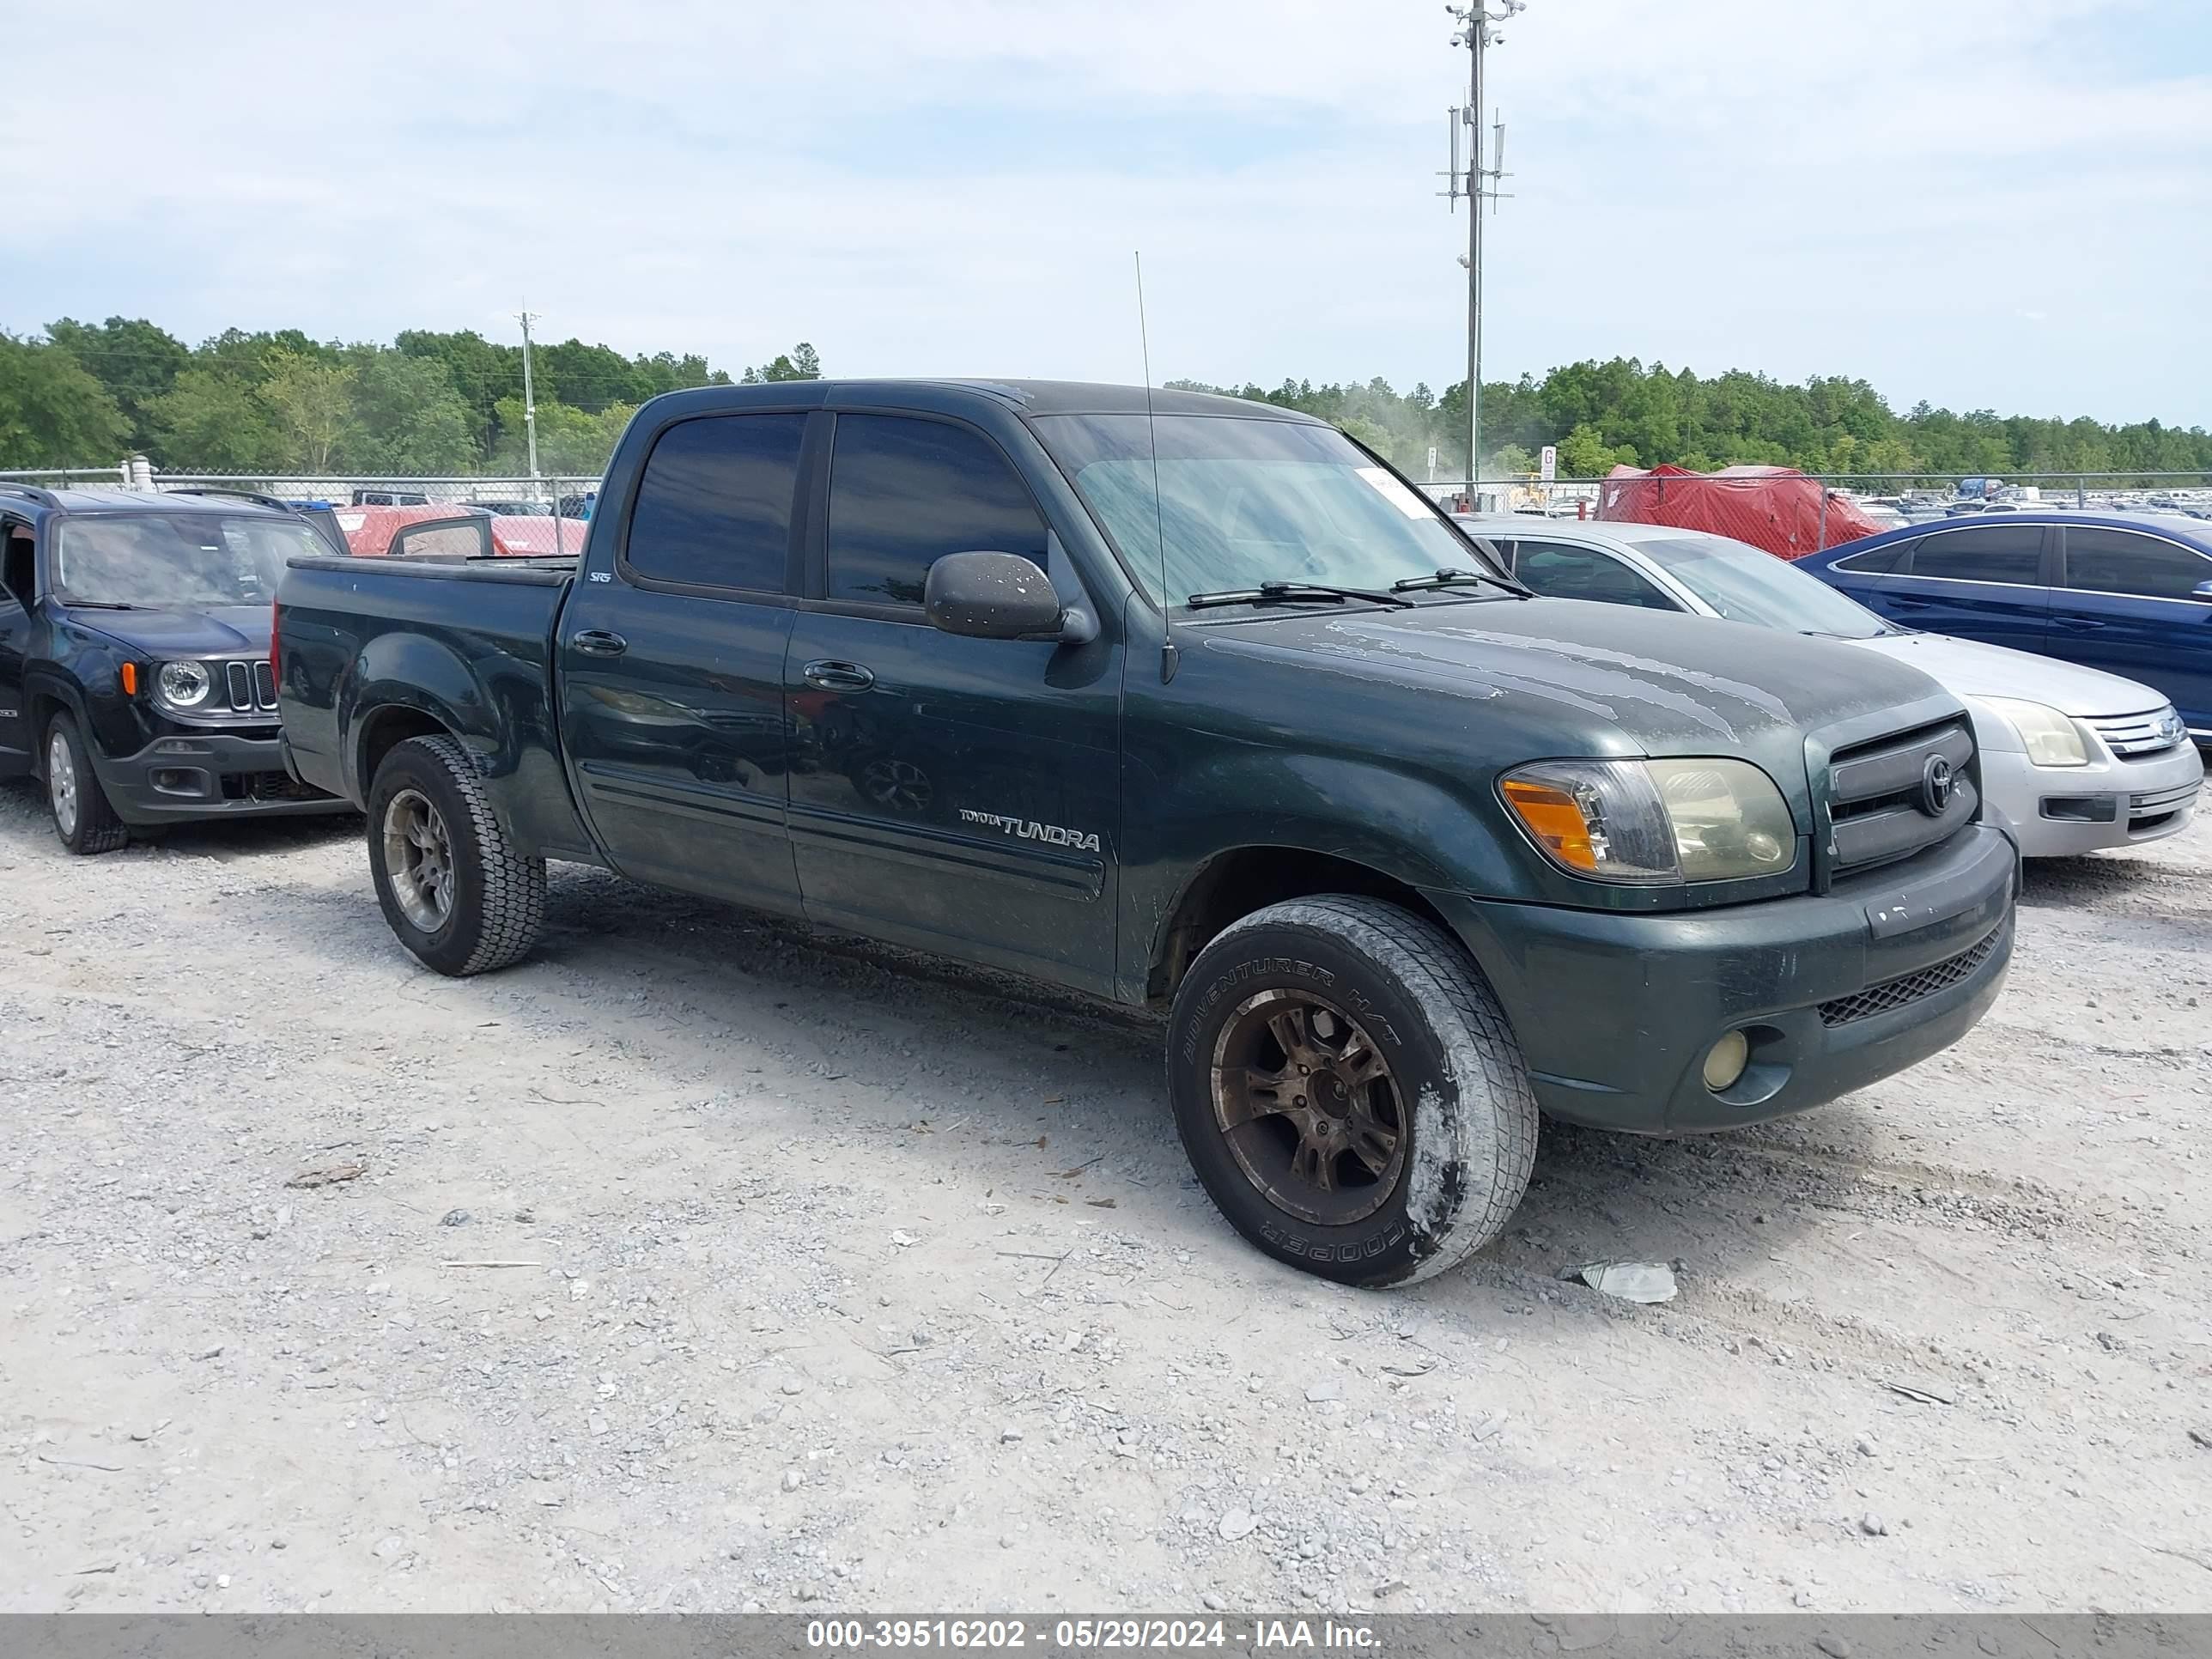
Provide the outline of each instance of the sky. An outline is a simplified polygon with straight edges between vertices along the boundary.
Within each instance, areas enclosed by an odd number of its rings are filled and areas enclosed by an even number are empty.
[[[0,106],[0,328],[30,332],[56,317],[146,316],[191,342],[232,325],[358,341],[423,326],[513,339],[526,301],[544,334],[637,350],[697,350],[732,371],[809,339],[831,374],[1142,378],[1132,252],[1142,250],[1153,375],[1223,383],[1383,379],[1440,388],[1464,376],[1466,210],[1439,199],[1449,105],[1465,99],[1467,61],[1439,0],[927,0],[686,3],[557,0],[340,8],[229,0],[190,32],[152,0],[0,0],[11,69]],[[1531,0],[1490,55],[1486,100],[1506,123],[1510,198],[1486,222],[1485,381],[1615,354],[1698,371],[1863,377],[1893,404],[2212,426],[2212,0]]]

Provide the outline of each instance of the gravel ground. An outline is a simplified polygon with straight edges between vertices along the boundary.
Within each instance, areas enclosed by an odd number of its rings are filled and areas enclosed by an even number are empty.
[[[2149,852],[2035,868],[2009,988],[1986,1024],[1954,1052],[1812,1115],[1726,1137],[1659,1144],[1550,1128],[1512,1233],[1466,1270],[1400,1295],[1342,1291],[1268,1263],[1231,1234],[1188,1176],[1161,1096],[1158,1028],[951,968],[560,869],[546,946],[518,970],[461,983],[420,969],[381,922],[353,821],[198,829],[93,861],[64,856],[29,787],[0,786],[0,931],[9,969],[0,1084],[0,1609],[1191,1608],[1849,1610],[2212,1609],[2212,1364],[2207,1246],[2212,1218],[2212,820]],[[1679,1299],[1647,1309],[1559,1279],[1561,1268],[1609,1257],[1676,1261]]]

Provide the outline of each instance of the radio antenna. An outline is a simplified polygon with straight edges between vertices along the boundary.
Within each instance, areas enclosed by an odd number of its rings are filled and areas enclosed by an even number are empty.
[[[1164,521],[1157,436],[1141,264],[1141,251],[1134,252],[1136,287],[1145,381],[1147,423],[1155,501],[1156,541],[1160,574],[1158,600],[1163,629],[1161,669],[1162,684],[1172,681],[1177,665],[1177,652],[1170,630]]]

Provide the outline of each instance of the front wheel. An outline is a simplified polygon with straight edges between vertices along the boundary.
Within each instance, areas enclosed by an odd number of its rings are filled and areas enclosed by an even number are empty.
[[[1433,922],[1382,900],[1333,896],[1275,904],[1232,924],[1200,951],[1177,992],[1171,1014],[1168,1056],[1170,1095],[1184,1146],[1200,1179],[1232,1225],[1268,1255],[1329,1279],[1371,1287],[1413,1282],[1455,1267],[1499,1235],[1523,1194],[1533,1164],[1539,1115],[1517,1043],[1499,1006],[1461,946]]]
[[[443,736],[412,738],[392,748],[378,768],[367,805],[368,846],[374,886],[387,922],[404,945],[428,967],[450,976],[472,975],[508,966],[530,953],[542,927],[545,890],[545,864],[516,851],[490,809],[480,770],[461,744]]]
[[[89,855],[112,851],[126,844],[129,831],[115,812],[93,768],[74,717],[65,713],[56,716],[48,729],[46,762],[47,793],[52,819],[58,838],[73,854]]]

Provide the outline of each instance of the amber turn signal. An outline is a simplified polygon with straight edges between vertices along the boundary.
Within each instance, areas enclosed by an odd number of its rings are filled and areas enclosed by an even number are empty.
[[[1504,796],[1532,835],[1555,859],[1573,868],[1595,872],[1599,862],[1581,806],[1571,793],[1554,786],[1510,777],[1502,783]]]
[[[136,663],[126,661],[121,665],[120,676],[124,690],[127,696],[136,696],[138,690],[137,670]]]

